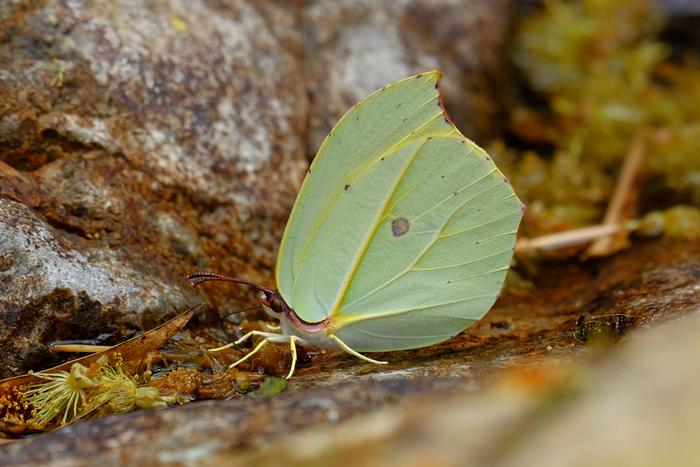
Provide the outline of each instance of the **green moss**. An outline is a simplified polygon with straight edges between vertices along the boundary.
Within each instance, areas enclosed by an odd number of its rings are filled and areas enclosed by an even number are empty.
[[[687,240],[696,240],[700,239],[700,209],[694,206],[682,205],[678,205],[664,211],[653,211],[644,216],[641,221],[638,233],[645,236],[654,236],[663,235],[669,238]]]
[[[657,38],[666,21],[650,0],[584,0],[578,1],[546,0],[543,12],[524,19],[519,26],[515,44],[514,59],[531,88],[546,100],[545,109],[514,109],[511,126],[518,136],[553,146],[553,153],[546,156],[495,149],[505,161],[504,170],[511,178],[518,193],[529,206],[522,234],[530,236],[587,225],[601,220],[621,163],[629,150],[633,138],[641,136],[645,148],[646,176],[650,179],[661,179],[676,198],[700,205],[700,67],[696,58],[690,57],[680,66],[668,62],[670,48]]]
[[[255,396],[260,397],[267,397],[276,395],[280,393],[286,389],[288,380],[271,376],[266,376],[263,380],[258,389],[255,393]]]

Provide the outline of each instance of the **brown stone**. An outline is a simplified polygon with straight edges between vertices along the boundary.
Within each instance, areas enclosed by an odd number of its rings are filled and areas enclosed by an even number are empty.
[[[1,447],[0,454],[6,463],[47,464],[124,463],[162,465],[171,463],[233,465],[397,465],[455,465],[465,458],[477,465],[516,465],[524,458],[527,465],[585,465],[591,455],[619,466],[627,454],[660,462],[665,442],[697,455],[696,443],[687,441],[698,434],[697,426],[682,414],[697,414],[697,400],[692,388],[700,384],[698,366],[700,247],[695,243],[642,242],[612,258],[586,263],[552,264],[545,268],[535,290],[528,296],[507,296],[479,323],[449,342],[423,349],[382,354],[390,363],[385,366],[371,365],[339,352],[316,356],[313,363],[298,369],[286,392],[272,398],[197,402],[184,407],[156,412],[142,412],[81,422],[63,429]],[[629,317],[628,327],[600,326],[610,331],[610,339],[591,346],[576,338],[579,317],[611,324],[617,314]],[[625,443],[625,433],[643,426],[644,443]]]
[[[279,238],[306,166],[303,138],[307,109],[299,57],[299,33],[287,25],[287,9],[278,4],[261,7],[240,0],[225,4],[173,0],[146,5],[129,2],[4,2],[0,7],[0,259],[0,319],[5,325],[0,333],[0,377],[36,367],[50,340],[148,328],[201,299],[202,294],[189,288],[183,277],[195,269],[211,269],[265,281],[270,278]],[[237,303],[248,294],[244,289],[211,289],[210,299],[216,303]]]
[[[451,113],[468,134],[488,134],[498,102],[494,89],[505,59],[501,51],[509,18],[509,0],[472,0],[461,6],[446,0],[414,0],[407,2],[268,2],[237,0],[225,3],[175,0],[152,2],[27,1],[0,2],[0,285],[0,321],[18,326],[0,331],[0,376],[8,376],[51,364],[45,344],[54,339],[90,338],[113,332],[115,341],[164,321],[169,316],[206,298],[221,313],[250,304],[253,296],[243,287],[206,286],[192,291],[183,277],[196,270],[212,270],[272,285],[274,264],[282,229],[307,166],[307,160],[340,114],[371,91],[414,72],[439,67],[446,73],[445,88]],[[369,39],[377,41],[370,51],[364,47]]]

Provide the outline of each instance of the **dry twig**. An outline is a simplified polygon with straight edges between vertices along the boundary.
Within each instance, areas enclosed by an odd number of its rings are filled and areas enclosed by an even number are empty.
[[[619,225],[627,219],[632,213],[636,199],[635,182],[641,169],[645,149],[643,136],[639,132],[633,139],[624,161],[612,196],[603,220],[603,225]],[[607,256],[620,250],[625,246],[628,234],[628,229],[616,229],[615,231],[596,240],[585,252],[586,257],[596,257]]]

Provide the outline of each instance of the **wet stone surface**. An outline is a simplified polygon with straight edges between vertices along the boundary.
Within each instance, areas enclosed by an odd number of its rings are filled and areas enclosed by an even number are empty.
[[[439,403],[455,406],[434,408],[457,424],[493,426],[493,439],[507,438],[509,423],[539,414],[545,402],[577,380],[566,376],[572,368],[594,366],[603,361],[608,373],[624,372],[644,345],[627,343],[636,335],[655,335],[676,321],[700,312],[700,245],[649,241],[636,245],[612,258],[583,264],[572,262],[546,265],[536,289],[527,296],[505,296],[481,322],[449,342],[423,349],[385,354],[391,364],[377,367],[335,352],[314,356],[312,365],[301,366],[285,392],[273,398],[202,402],[159,412],[138,412],[129,415],[82,422],[59,431],[23,440],[1,448],[7,462],[79,461],[86,454],[103,462],[202,463],[212,461],[248,462],[259,457],[273,465],[275,448],[292,458],[305,450],[290,452],[288,436],[309,436],[331,461],[349,455],[343,446],[325,438],[323,426],[331,424],[338,433],[354,433],[360,439],[404,439],[406,426],[422,425],[420,408]],[[606,321],[605,315],[623,314],[629,318],[625,327],[603,327],[610,339],[600,345],[588,345],[575,335],[581,315],[587,322]],[[629,376],[628,387],[643,383],[644,374],[635,369]],[[571,391],[607,391],[606,386],[593,383]],[[501,391],[502,385],[521,388],[514,394]],[[668,350],[682,364],[685,356],[681,347],[678,355]],[[620,352],[628,356],[619,363],[615,360]],[[379,409],[386,417],[377,419]]]

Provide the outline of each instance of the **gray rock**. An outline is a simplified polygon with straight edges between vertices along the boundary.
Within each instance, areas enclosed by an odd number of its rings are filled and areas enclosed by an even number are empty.
[[[70,238],[63,232],[51,228],[45,220],[20,203],[0,198],[0,282],[4,291],[0,297],[0,358],[5,373],[16,372],[25,365],[40,361],[48,352],[46,345],[49,341],[81,335],[92,336],[107,332],[116,332],[120,326],[133,329],[147,327],[164,313],[173,314],[195,300],[194,292],[173,285],[157,276],[135,270],[116,250],[85,246],[75,249],[70,246]]]
[[[505,50],[512,14],[512,0],[471,0],[467,1],[445,0],[360,0],[315,0],[306,3],[302,16],[307,68],[313,78],[309,83],[311,97],[309,151],[312,155],[340,116],[363,97],[389,83],[407,76],[438,68],[446,74],[442,85],[448,113],[466,135],[480,141],[494,134],[495,116],[501,108],[507,57]]]
[[[2,377],[49,364],[38,360],[48,339],[88,338],[100,333],[150,327],[177,310],[206,298],[218,311],[249,304],[254,299],[246,288],[206,287],[192,292],[183,278],[188,272],[204,269],[241,276],[270,285],[278,244],[286,219],[307,166],[307,156],[342,112],[373,90],[413,72],[441,66],[448,76],[445,86],[451,112],[470,133],[491,126],[494,77],[500,76],[509,1],[472,0],[466,5],[450,0],[386,2],[287,2],[171,0],[146,4],[126,1],[0,1],[0,193],[7,224],[0,226],[3,258],[12,256],[12,266],[4,268],[0,320],[16,326],[3,331]],[[476,112],[477,102],[489,107]],[[38,250],[23,250],[30,243]]]
[[[10,326],[3,329],[0,375],[5,376],[34,367],[47,339],[90,337],[105,332],[149,327],[175,312],[202,300],[202,293],[190,290],[183,276],[200,268],[245,275],[257,281],[269,275],[285,220],[306,167],[303,137],[308,105],[301,70],[298,32],[288,24],[289,10],[284,5],[259,5],[241,0],[223,4],[171,0],[147,5],[131,2],[0,2],[0,150],[1,252],[3,259],[0,320]],[[235,303],[248,296],[244,289],[220,289],[209,294],[213,304]]]

